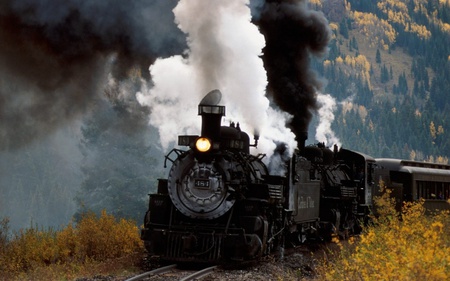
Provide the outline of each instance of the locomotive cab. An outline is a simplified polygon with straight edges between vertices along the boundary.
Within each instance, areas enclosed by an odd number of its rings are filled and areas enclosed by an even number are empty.
[[[362,153],[354,151],[341,148],[338,153],[338,159],[344,163],[349,169],[349,174],[356,183],[358,187],[358,202],[360,205],[360,207],[370,208],[373,203],[372,201],[375,183],[374,182],[374,177],[375,159],[372,157]]]

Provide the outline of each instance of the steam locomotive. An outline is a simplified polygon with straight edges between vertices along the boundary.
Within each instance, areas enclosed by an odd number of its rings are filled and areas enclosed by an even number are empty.
[[[225,107],[218,105],[221,94],[217,89],[209,93],[198,106],[198,113],[202,119],[201,135],[182,135],[178,137],[178,145],[188,147],[187,151],[173,148],[166,156],[165,161],[170,161],[172,165],[167,179],[159,179],[157,193],[149,194],[149,205],[145,217],[141,236],[150,257],[162,261],[208,263],[244,262],[310,241],[318,241],[330,239],[332,235],[348,236],[360,232],[362,224],[367,220],[373,205],[372,200],[376,177],[383,177],[390,185],[397,180],[389,174],[388,169],[376,170],[377,160],[363,153],[336,147],[332,150],[321,144],[306,147],[303,142],[285,164],[285,176],[271,175],[263,161],[264,154],[250,155],[250,146],[257,146],[258,138],[251,145],[249,135],[240,129],[239,124],[221,125],[221,120],[225,113]],[[450,173],[446,173],[448,178],[450,183]]]

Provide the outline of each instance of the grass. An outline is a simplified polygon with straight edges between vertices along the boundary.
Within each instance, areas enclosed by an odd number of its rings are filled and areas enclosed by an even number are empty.
[[[20,281],[24,280],[43,281],[53,281],[74,280],[88,278],[92,278],[96,276],[111,276],[127,278],[141,272],[140,265],[142,254],[135,254],[127,255],[120,258],[115,258],[103,261],[87,261],[84,263],[74,263],[42,265],[27,271],[13,273],[9,272],[4,272],[0,273],[0,280],[5,281]]]

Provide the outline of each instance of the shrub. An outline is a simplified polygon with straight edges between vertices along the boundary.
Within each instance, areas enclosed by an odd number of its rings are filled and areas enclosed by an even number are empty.
[[[0,220],[0,256],[3,256],[8,240],[9,224],[9,220],[8,218],[4,218]]]
[[[134,252],[141,247],[142,243],[138,234],[138,228],[133,222],[121,219],[117,222],[112,215],[108,215],[103,210],[99,219],[94,213],[89,213],[83,216],[81,221],[78,224],[79,251],[81,255],[92,259],[101,261],[110,258],[120,257],[120,256]]]
[[[375,200],[379,216],[374,221],[373,225],[366,227],[355,247],[343,247],[334,261],[324,263],[318,267],[318,273],[321,279],[326,280],[450,280],[450,216],[448,211],[443,211],[430,215],[425,215],[424,201],[409,203],[404,203],[401,214],[395,210],[395,203],[389,195],[390,191]],[[344,243],[340,241],[336,243]]]
[[[55,261],[58,250],[57,246],[55,243],[55,232],[51,229],[45,231],[41,231],[36,227],[32,227],[15,233],[11,241],[8,242],[4,253],[4,259],[2,262],[5,271],[25,271],[39,265],[47,265]]]
[[[40,266],[45,266],[50,264],[79,263],[83,263],[87,261],[103,261],[107,259],[120,257],[143,250],[143,246],[139,236],[138,228],[133,221],[123,219],[117,220],[112,216],[103,211],[98,218],[94,213],[86,213],[77,224],[71,223],[58,232],[52,229],[45,230],[40,230],[36,227],[31,227],[27,229],[16,232],[10,241],[2,238],[3,233],[3,229],[0,224],[0,249],[1,253],[0,262],[0,271],[4,272],[15,273],[25,272]]]

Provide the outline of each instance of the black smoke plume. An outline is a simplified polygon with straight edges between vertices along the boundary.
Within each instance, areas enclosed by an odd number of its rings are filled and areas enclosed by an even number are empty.
[[[266,43],[262,56],[268,79],[267,94],[281,109],[291,114],[293,118],[288,125],[294,133],[298,141],[302,141],[303,132],[307,132],[309,123],[312,116],[312,111],[317,109],[315,94],[322,87],[322,83],[310,69],[310,55],[323,55],[326,51],[331,35],[327,20],[321,12],[313,11],[308,8],[306,0],[280,0],[276,1],[267,1],[262,5],[253,4],[253,20],[265,37]]]
[[[104,90],[104,86],[111,77],[118,81],[130,75],[130,70],[141,73],[144,78],[148,78],[148,67],[158,57],[164,57],[181,53],[186,47],[185,35],[176,27],[172,10],[178,2],[173,0],[156,1],[138,0],[129,1],[117,0],[102,1],[92,0],[0,0],[0,150],[18,148],[36,137],[48,134],[54,129],[89,109],[91,100]]]

